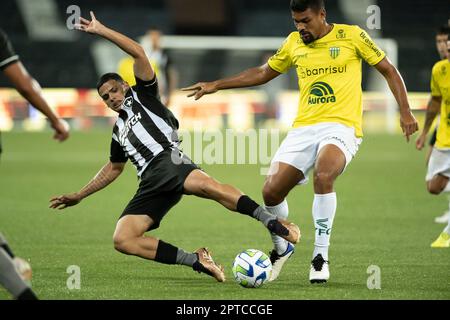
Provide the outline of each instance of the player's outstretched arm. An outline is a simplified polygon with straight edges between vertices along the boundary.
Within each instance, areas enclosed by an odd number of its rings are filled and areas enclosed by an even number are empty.
[[[5,75],[22,96],[33,106],[45,115],[48,119],[52,128],[55,130],[54,139],[62,141],[66,140],[69,136],[69,127],[67,122],[57,116],[49,106],[43,96],[41,88],[38,82],[31,77],[20,61],[19,61],[6,67],[3,71]]]
[[[418,131],[419,129],[417,121],[411,111],[408,100],[406,87],[402,78],[396,67],[390,62],[388,58],[385,58],[375,66],[375,67],[386,79],[391,90],[400,108],[400,124],[403,132],[408,142],[411,135]]]
[[[427,106],[427,109],[425,121],[422,131],[421,135],[419,137],[416,142],[416,148],[421,151],[424,147],[426,142],[427,135],[431,127],[433,122],[440,110],[441,103],[442,101],[442,97],[432,96]]]
[[[250,87],[264,84],[281,74],[274,70],[266,63],[264,65],[246,70],[236,75],[211,82],[201,82],[191,86],[182,89],[182,91],[193,91],[187,97],[195,97],[195,101],[199,99],[204,95],[214,93],[220,90],[236,88]]]
[[[125,163],[116,163],[108,162],[97,174],[91,181],[78,192],[54,197],[50,199],[50,208],[57,209],[64,209],[64,208],[76,205],[82,201],[85,198],[94,193],[104,188],[114,181],[122,172],[125,166]]]
[[[119,47],[134,59],[134,73],[137,78],[148,82],[154,78],[154,72],[144,50],[140,44],[128,37],[107,27],[97,20],[93,12],[91,10],[91,20],[80,17],[80,23],[75,25],[76,29],[92,34],[96,34],[110,41]]]

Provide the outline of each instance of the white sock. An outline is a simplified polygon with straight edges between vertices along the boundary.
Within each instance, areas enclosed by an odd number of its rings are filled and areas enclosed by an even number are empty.
[[[332,227],[337,205],[336,193],[331,193],[327,194],[315,194],[313,204],[312,210],[315,228],[315,246],[313,254],[313,259],[317,254],[321,254],[324,260],[328,260],[328,250],[330,243],[330,238]]]
[[[450,235],[450,218],[449,221],[445,229],[444,228],[444,232]]]
[[[443,192],[448,192],[446,193],[450,192],[450,183],[447,183],[447,184],[444,189]]]
[[[269,206],[265,206],[266,210],[268,211],[279,218],[286,220],[288,216],[289,212],[287,200],[285,198],[283,202],[282,202],[276,206],[271,207]],[[271,234],[272,240],[273,244],[274,242],[274,247],[278,254],[282,254],[286,251],[288,244],[288,242],[284,239],[276,235]]]

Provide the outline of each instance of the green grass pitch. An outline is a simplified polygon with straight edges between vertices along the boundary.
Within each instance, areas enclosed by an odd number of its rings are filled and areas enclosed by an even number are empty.
[[[431,249],[430,245],[445,226],[434,224],[433,219],[447,208],[446,196],[435,197],[426,193],[424,181],[425,170],[424,154],[416,151],[413,143],[407,144],[402,136],[367,135],[356,158],[337,182],[338,206],[331,240],[330,257],[331,280],[326,285],[311,285],[308,280],[314,233],[311,211],[313,193],[312,184],[297,188],[289,195],[290,219],[302,229],[302,240],[277,281],[256,289],[241,288],[233,279],[231,269],[233,258],[241,250],[253,248],[268,252],[271,248],[270,237],[261,224],[247,217],[229,212],[214,202],[193,197],[185,197],[166,217],[153,235],[191,252],[204,245],[212,250],[214,258],[225,266],[228,282],[220,283],[209,277],[180,266],[168,266],[121,254],[113,249],[112,236],[117,218],[138,187],[134,169],[129,163],[124,174],[113,184],[74,207],[63,211],[54,211],[48,208],[48,200],[53,195],[75,191],[88,182],[108,159],[110,132],[73,133],[71,139],[62,144],[50,141],[49,133],[3,133],[4,152],[0,164],[0,227],[17,255],[29,259],[33,268],[33,287],[40,299],[290,299],[450,299],[450,249]],[[258,165],[215,165],[202,167],[211,175],[222,182],[233,184],[260,202],[264,177],[260,175]],[[68,277],[67,268],[73,264],[81,269],[81,289],[69,290],[66,285]],[[368,268],[373,264],[381,269],[381,290],[368,290]],[[0,299],[10,299],[9,294],[0,287]]]

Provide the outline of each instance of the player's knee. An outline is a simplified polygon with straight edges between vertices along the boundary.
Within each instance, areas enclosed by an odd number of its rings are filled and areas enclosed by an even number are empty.
[[[427,188],[429,193],[434,195],[438,195],[442,192],[444,188],[441,186],[435,183],[430,182],[428,183],[427,184]]]
[[[125,239],[119,235],[114,235],[113,238],[113,242],[115,250],[120,251],[118,252],[122,252],[124,251],[125,243]]]
[[[284,200],[285,196],[276,188],[272,185],[268,183],[266,183],[263,188],[262,193],[264,201],[265,204],[269,206],[275,206],[282,202]]]
[[[315,187],[324,188],[322,189],[332,188],[334,183],[334,176],[331,174],[327,172],[316,172],[314,175],[314,183]]]
[[[113,238],[114,248],[118,251],[125,254],[133,254],[133,249],[132,242],[129,237],[127,237],[121,234],[115,234]]]

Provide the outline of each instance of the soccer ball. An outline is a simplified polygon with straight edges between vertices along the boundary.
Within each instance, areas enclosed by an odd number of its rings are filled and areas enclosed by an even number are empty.
[[[25,282],[30,283],[32,278],[32,270],[30,264],[25,260],[19,257],[14,257],[13,261],[15,268],[21,277]]]
[[[232,270],[235,280],[242,286],[248,288],[257,288],[261,286],[269,280],[272,272],[272,266],[271,262],[269,258],[266,254],[261,251],[254,249],[248,249],[236,255],[233,265]]]

